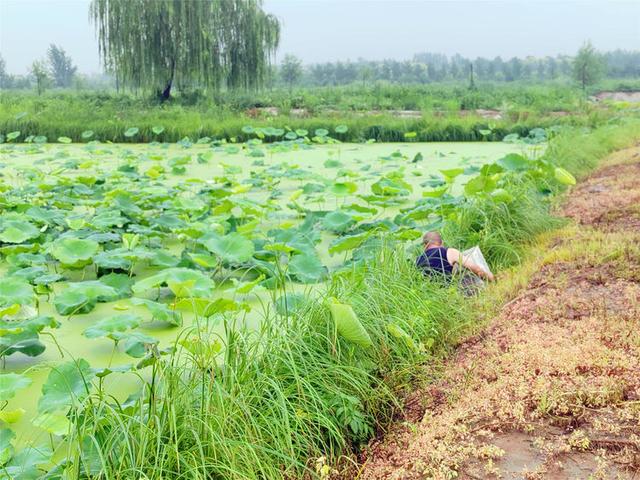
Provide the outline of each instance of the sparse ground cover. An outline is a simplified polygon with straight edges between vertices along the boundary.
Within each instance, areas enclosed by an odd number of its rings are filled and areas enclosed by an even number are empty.
[[[640,148],[636,147],[612,155],[603,167],[572,191],[560,212],[577,223],[538,238],[525,269],[510,273],[512,277],[527,276],[526,286],[511,299],[487,325],[460,345],[452,359],[436,369],[424,367],[440,380],[408,396],[403,420],[382,439],[371,443],[362,459],[364,466],[359,479],[477,478],[634,479],[640,469],[640,382],[640,340],[638,336],[640,313],[640,227]]]

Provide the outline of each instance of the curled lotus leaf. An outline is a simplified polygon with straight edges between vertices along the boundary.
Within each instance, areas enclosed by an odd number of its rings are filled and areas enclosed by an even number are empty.
[[[83,239],[68,237],[69,238],[60,239],[53,243],[50,249],[51,255],[58,260],[65,266],[72,268],[80,268],[91,263],[94,255],[98,252],[99,244],[95,241],[87,239]]]
[[[576,180],[574,176],[569,172],[565,169],[560,167],[556,167],[554,171],[554,177],[558,182],[562,184],[571,186],[576,184]]]
[[[110,316],[99,321],[90,327],[83,331],[83,335],[86,337],[91,339],[109,336],[115,333],[120,333],[128,330],[137,328],[140,324],[142,320],[139,316],[132,314],[123,314]]]
[[[340,303],[335,299],[331,299],[329,306],[338,334],[349,342],[364,347],[368,347],[373,345],[371,338],[351,306],[351,305]]]
[[[165,322],[177,326],[182,326],[182,315],[165,304],[146,299],[139,298],[135,298],[131,300],[134,305],[142,305],[150,312],[153,319],[154,320]]]
[[[137,282],[133,285],[132,289],[135,294],[140,294],[152,289],[167,285],[177,297],[208,297],[212,294],[215,285],[212,279],[200,272],[186,268],[169,268]]]
[[[1,224],[0,241],[7,243],[17,244],[22,243],[37,237],[41,234],[40,230],[35,226],[26,220],[15,219],[3,220]]]

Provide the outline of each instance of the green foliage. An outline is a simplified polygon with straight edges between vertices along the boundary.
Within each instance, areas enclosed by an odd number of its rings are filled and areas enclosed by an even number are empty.
[[[97,252],[99,247],[98,243],[92,240],[82,239],[69,237],[56,241],[51,247],[50,254],[68,268],[80,268],[91,263],[93,257]]]
[[[596,126],[617,113],[612,111],[600,112],[598,117],[590,116],[580,93],[570,86],[560,84],[532,85],[492,84],[480,85],[472,108],[463,108],[459,100],[468,92],[465,87],[453,84],[407,85],[383,85],[369,89],[353,86],[316,88],[297,92],[296,107],[308,112],[302,117],[288,114],[293,107],[288,89],[259,92],[250,96],[239,92],[226,92],[214,101],[181,105],[181,97],[159,109],[156,102],[145,98],[105,93],[60,93],[43,95],[41,99],[21,93],[0,93],[0,133],[21,132],[21,141],[30,136],[46,137],[50,139],[66,136],[77,142],[92,140],[127,142],[167,141],[176,142],[186,137],[195,139],[206,136],[214,139],[233,138],[240,141],[253,137],[253,129],[246,133],[242,128],[250,125],[257,127],[289,126],[301,139],[320,128],[333,132],[339,127],[346,126],[348,131],[335,133],[341,141],[365,141],[406,142],[405,133],[416,132],[412,141],[463,141],[500,140],[510,133],[525,136],[535,128],[561,124],[565,125]],[[502,118],[486,120],[472,109],[498,109]],[[281,111],[276,118],[254,112],[255,107],[272,106]],[[403,118],[396,111],[415,110],[419,117]],[[128,138],[124,134],[133,124],[140,130],[137,135]],[[551,112],[559,110],[572,114],[558,117]],[[88,138],[81,137],[88,129],[94,134]],[[490,126],[491,134],[487,136],[481,134]],[[276,137],[264,137],[265,142],[275,141]]]
[[[576,56],[573,60],[573,78],[581,87],[583,91],[598,82],[605,73],[605,65],[602,56],[598,53],[590,42],[586,42],[579,50]]]
[[[263,12],[260,1],[243,1],[235,0],[224,2],[210,0],[161,2],[153,0],[93,0],[90,7],[91,15],[96,25],[101,52],[107,69],[114,72],[121,84],[161,92],[164,98],[168,98],[174,82],[181,85],[205,85],[218,89],[224,86],[235,88],[255,88],[261,86],[266,77],[269,59],[278,45],[280,25],[276,18]]]
[[[0,374],[0,402],[4,402],[14,397],[17,391],[25,388],[32,384],[32,380],[24,375],[12,373],[6,373],[4,374]]]
[[[140,325],[142,319],[139,316],[130,314],[124,314],[122,315],[114,315],[101,320],[84,331],[83,335],[89,339],[110,336],[116,333],[120,333],[130,329],[134,329]],[[114,335],[113,339],[117,339],[118,337]]]
[[[78,405],[90,393],[91,383],[95,375],[93,371],[85,360],[81,359],[64,363],[52,368],[47,379],[42,388],[42,395],[38,402],[38,408],[39,412],[44,413],[59,411],[68,411],[71,406]]]
[[[40,316],[18,321],[12,321],[0,320],[0,358],[11,355],[15,353],[20,353],[27,356],[35,357],[43,353],[46,347],[39,339],[39,334],[46,328],[57,328],[61,325],[52,317],[48,316]]]
[[[47,57],[52,78],[56,87],[69,88],[72,84],[72,82],[77,70],[77,67],[73,65],[72,59],[67,54],[63,48],[51,43],[47,52]]]
[[[314,476],[308,459],[326,456],[332,462],[367,438],[390,417],[398,392],[411,381],[417,366],[445,353],[476,318],[473,303],[463,299],[454,286],[423,278],[405,249],[427,225],[440,224],[447,243],[461,247],[479,244],[493,268],[517,264],[522,247],[536,234],[557,224],[550,214],[552,194],[561,191],[597,157],[640,137],[639,123],[629,120],[588,133],[572,129],[560,130],[545,153],[531,159],[512,154],[487,165],[448,168],[425,180],[426,196],[415,195],[406,177],[414,167],[411,158],[395,153],[379,160],[393,171],[365,168],[357,172],[341,168],[335,179],[324,179],[293,165],[269,161],[274,152],[310,149],[311,139],[261,146],[265,153],[253,166],[247,182],[237,179],[237,165],[223,165],[224,172],[210,181],[180,176],[174,184],[168,163],[187,168],[202,158],[181,153],[177,159],[152,152],[154,159],[106,144],[86,145],[86,162],[64,155],[70,147],[55,145],[60,157],[48,156],[46,176],[36,168],[21,173],[29,186],[4,190],[8,215],[19,214],[37,228],[43,243],[11,243],[1,246],[12,273],[0,281],[4,312],[0,330],[3,353],[41,354],[38,333],[58,325],[51,317],[12,319],[39,306],[30,283],[57,270],[73,279],[55,286],[53,303],[61,314],[70,315],[91,310],[98,302],[145,296],[112,305],[117,311],[136,307],[136,312],[100,318],[85,330],[85,337],[110,339],[140,363],[92,370],[84,360],[55,366],[44,386],[35,425],[54,436],[64,434],[73,462],[66,466],[68,477],[98,476],[98,471],[122,479],[131,473],[153,479],[184,471],[191,478],[272,478]],[[145,318],[179,325],[182,311],[194,319],[169,349],[161,349],[158,340],[137,330],[147,309]],[[140,380],[142,389],[126,401],[113,399],[102,378],[125,372]],[[33,451],[14,453],[11,434],[0,435],[0,455],[12,469],[21,462],[37,470],[40,464],[25,460]],[[116,171],[85,172],[102,159],[101,150],[121,153]],[[329,243],[329,252],[344,254],[344,262],[328,272],[316,249]],[[374,195],[355,195],[346,178],[371,180]],[[247,316],[255,287],[265,315],[259,323]],[[217,152],[257,148],[258,140],[242,145],[214,144],[203,148]],[[284,131],[251,128],[252,135],[284,137]],[[309,208],[319,199],[337,202],[333,211]],[[260,202],[245,195],[254,186],[270,193]],[[166,170],[156,179],[144,173],[145,162]],[[12,152],[39,151],[41,145],[2,146]],[[330,142],[330,129],[318,126],[311,134]],[[327,280],[320,288],[290,284],[290,280],[309,284]],[[293,193],[285,192],[281,180],[294,182]],[[541,134],[538,130],[522,141],[536,143]],[[193,142],[184,139],[179,148],[188,152]],[[466,182],[463,195],[455,189]],[[391,216],[380,207],[395,209]],[[321,188],[303,188],[316,182]],[[69,168],[71,177],[59,174]]]
[[[254,246],[252,241],[238,233],[233,233],[222,236],[213,234],[208,234],[202,237],[200,241],[209,251],[217,256],[223,261],[231,263],[240,263],[248,261],[252,256],[254,252]]]
[[[287,54],[284,58],[282,63],[280,66],[280,74],[283,80],[289,87],[291,89],[294,84],[298,81],[302,74],[302,63],[300,59],[291,54]]]
[[[369,347],[373,345],[371,338],[361,323],[350,305],[338,303],[334,298],[329,302],[329,307],[339,335],[349,342],[356,344],[363,347]]]

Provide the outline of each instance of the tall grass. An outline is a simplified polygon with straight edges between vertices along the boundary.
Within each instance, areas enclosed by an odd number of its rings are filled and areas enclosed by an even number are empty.
[[[539,233],[561,225],[561,220],[549,215],[549,199],[544,197],[533,182],[525,181],[513,186],[509,190],[513,195],[514,201],[503,203],[477,199],[469,201],[457,211],[455,219],[447,223],[443,230],[443,234],[450,244],[466,248],[478,245],[483,252],[490,265],[497,269],[501,269],[519,263],[523,251]]]
[[[559,136],[550,143],[545,153],[545,158],[553,159],[557,164],[562,166],[580,178],[587,174],[597,166],[600,160],[608,154],[616,150],[636,143],[640,137],[640,119],[626,117],[617,119],[595,130],[583,129],[576,129]]]
[[[314,460],[325,456],[332,462],[374,434],[377,423],[387,421],[395,401],[394,392],[411,379],[413,366],[424,361],[455,340],[470,317],[468,308],[455,289],[425,281],[406,259],[402,250],[385,248],[374,257],[365,270],[354,269],[334,278],[326,293],[317,299],[309,299],[300,312],[282,316],[270,311],[258,333],[249,333],[229,323],[224,340],[223,359],[214,358],[214,354],[177,352],[171,359],[157,363],[152,381],[145,382],[143,395],[130,407],[110,402],[99,392],[89,403],[78,425],[77,443],[97,445],[94,457],[103,478],[177,478],[192,479],[227,478],[240,479],[295,478],[315,474]],[[330,296],[351,303],[373,341],[373,347],[359,347],[345,341],[338,334],[324,302]],[[83,467],[91,472],[89,461]]]
[[[185,351],[177,341],[175,354],[157,358],[139,396],[121,404],[98,390],[77,414],[76,430],[68,442],[74,478],[127,479],[256,479],[323,478],[322,465],[331,464],[369,438],[379,426],[386,424],[397,402],[397,393],[410,385],[419,366],[446,353],[479,316],[477,305],[462,298],[455,287],[423,279],[402,245],[384,244],[362,264],[334,273],[322,295],[308,296],[302,306],[281,313],[267,308],[259,331],[247,331],[226,317],[221,352],[211,347],[210,320],[200,319],[198,328],[183,333],[202,347]],[[499,267],[517,263],[522,246],[537,234],[558,224],[551,214],[552,196],[540,194],[542,185],[524,177],[507,187],[515,200],[504,207],[487,200],[468,201],[443,230],[448,241],[459,246],[479,244],[493,265]],[[586,173],[601,155],[640,139],[640,122],[630,122],[625,125],[598,130],[584,137],[571,130],[556,138],[545,155],[576,172]],[[352,306],[373,342],[368,348],[345,341],[338,333],[326,303],[332,296]]]
[[[376,85],[366,89],[352,86],[301,90],[293,94],[281,91],[265,92],[255,96],[227,92],[219,98],[202,97],[192,102],[179,98],[171,103],[161,104],[147,98],[128,95],[90,92],[51,92],[41,96],[25,93],[7,91],[0,94],[0,134],[16,131],[22,132],[19,142],[30,135],[43,136],[54,142],[63,135],[81,143],[83,131],[94,131],[92,139],[116,142],[178,141],[186,136],[194,140],[204,138],[246,140],[242,126],[269,127],[287,127],[313,132],[319,128],[328,128],[332,133],[337,125],[347,124],[349,132],[335,136],[341,141],[375,140],[393,142],[406,141],[404,133],[416,132],[416,141],[459,141],[500,140],[511,132],[526,136],[531,129],[561,124],[584,126],[597,126],[616,113],[588,106],[574,90],[566,86],[486,85],[478,91],[470,91],[458,85]],[[487,120],[474,112],[477,108],[501,109],[504,118]],[[253,107],[276,106],[281,114],[275,117],[259,114],[255,119]],[[420,117],[395,117],[389,110],[407,110],[422,112]],[[123,133],[130,127],[140,128],[137,135],[128,138]],[[289,115],[293,108],[304,108],[304,116]],[[551,112],[558,109],[568,111],[571,115],[558,117]],[[162,134],[154,134],[151,129],[156,126],[166,127]],[[480,132],[491,128],[492,132],[487,138]]]

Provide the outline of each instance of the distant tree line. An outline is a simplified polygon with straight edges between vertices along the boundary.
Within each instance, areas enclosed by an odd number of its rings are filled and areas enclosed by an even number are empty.
[[[353,84],[365,86],[380,81],[399,84],[423,84],[448,81],[467,82],[472,85],[477,81],[509,82],[520,81],[546,81],[558,79],[573,79],[583,90],[603,77],[617,79],[640,78],[640,51],[616,50],[599,54],[588,41],[573,57],[564,55],[541,57],[512,58],[504,61],[500,56],[490,59],[479,57],[472,60],[459,55],[450,56],[434,53],[418,53],[410,60],[388,60],[372,61],[366,60],[329,62],[305,65],[294,55],[286,55],[279,65],[264,66],[265,83],[271,87],[283,86],[289,89],[295,86],[331,86]],[[44,59],[34,60],[28,75],[12,75],[7,72],[4,60],[0,55],[0,89],[35,89],[40,93],[49,87],[85,89],[101,89],[118,88],[114,76],[106,74],[88,76],[79,74],[69,55],[61,47],[51,44]]]
[[[574,57],[563,55],[542,57],[511,58],[507,60],[497,57],[490,59],[482,57],[471,59],[458,55],[449,56],[436,53],[418,53],[410,60],[391,60],[371,61],[367,60],[327,62],[300,67],[297,74],[292,75],[292,67],[296,62],[295,57],[286,56],[280,67],[279,81],[288,85],[321,86],[342,85],[360,82],[364,85],[371,82],[381,81],[404,84],[413,83],[427,83],[449,81],[491,81],[502,82],[525,81],[543,81],[574,77]],[[640,51],[617,50],[598,55],[588,43],[594,56],[598,56],[603,66],[603,75],[609,78],[640,78]]]

